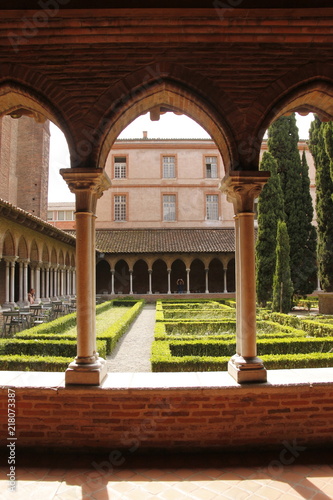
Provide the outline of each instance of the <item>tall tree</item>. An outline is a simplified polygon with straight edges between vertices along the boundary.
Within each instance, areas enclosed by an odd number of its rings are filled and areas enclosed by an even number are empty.
[[[286,223],[283,221],[278,221],[276,254],[276,264],[275,273],[273,279],[273,292],[272,311],[287,313],[291,310],[293,289],[290,270],[290,253],[289,238]]]
[[[276,241],[278,220],[284,220],[283,195],[279,176],[277,172],[277,162],[269,152],[264,152],[260,166],[260,170],[269,171],[271,176],[263,189],[259,197],[258,204],[258,231],[256,243],[256,278],[257,300],[261,306],[266,306],[267,301],[272,300],[273,274],[274,276],[276,261]]]
[[[302,163],[298,148],[298,131],[295,114],[286,117],[282,117],[275,121],[268,130],[268,149],[277,161],[284,198],[285,219],[287,226],[290,244],[290,270],[295,294],[304,295],[313,291],[314,287],[312,280],[315,269],[315,231],[313,230],[311,212],[309,208],[310,196],[308,170]]]
[[[332,198],[333,192],[333,184],[330,172],[330,157],[327,153],[331,150],[329,144],[333,139],[333,133],[331,124],[322,123],[317,116],[311,124],[309,147],[314,159],[316,170],[316,209],[317,231],[317,252],[318,274],[322,289],[327,292],[333,292],[333,202]]]

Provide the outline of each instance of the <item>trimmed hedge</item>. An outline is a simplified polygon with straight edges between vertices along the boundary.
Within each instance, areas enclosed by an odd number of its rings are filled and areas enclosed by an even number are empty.
[[[197,356],[171,357],[169,342],[160,341],[153,344],[151,363],[153,372],[173,372],[226,371],[230,356],[211,357],[207,356],[203,357]],[[333,367],[333,355],[330,353],[308,353],[306,354],[290,354],[264,355],[260,356],[264,364],[267,369],[285,369],[306,368]]]
[[[0,340],[0,370],[47,371],[63,371],[77,354],[77,334],[55,333],[48,333],[54,329],[49,323],[18,333],[15,338],[5,339]],[[104,358],[113,350],[120,337],[125,333],[132,322],[140,312],[145,302],[144,300],[125,300],[120,301],[116,300],[101,304],[96,307],[98,314],[104,313],[114,305],[128,306],[128,310],[108,328],[102,333],[97,336],[97,350],[100,356]],[[69,322],[62,322],[72,328],[71,317]],[[66,316],[58,319],[66,319]],[[42,355],[47,352],[47,356]],[[73,314],[67,316],[73,316]]]
[[[73,358],[42,356],[31,356],[28,361],[27,356],[17,355],[5,355],[0,357],[0,362],[1,370],[10,371],[33,371],[54,372],[65,371],[68,367],[69,363],[73,362]]]
[[[77,342],[74,340],[68,340],[64,339],[58,340],[48,340],[37,338],[39,339],[31,339],[27,340],[17,339],[0,339],[0,355],[11,355],[34,356],[44,356],[46,355],[52,357],[75,357],[77,353]],[[106,341],[101,340],[97,340],[97,350],[101,357],[106,357]]]

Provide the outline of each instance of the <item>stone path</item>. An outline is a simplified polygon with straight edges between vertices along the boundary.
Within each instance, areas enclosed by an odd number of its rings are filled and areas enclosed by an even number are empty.
[[[111,355],[107,357],[108,372],[151,372],[150,358],[151,356],[151,347],[154,336],[155,316],[155,304],[146,304],[139,315],[131,326],[128,332],[118,341],[118,345]]]

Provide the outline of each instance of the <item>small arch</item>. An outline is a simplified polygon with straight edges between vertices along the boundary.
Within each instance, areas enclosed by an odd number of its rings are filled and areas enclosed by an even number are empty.
[[[111,293],[111,272],[110,265],[104,258],[97,263],[96,268],[96,293],[99,294]]]
[[[25,236],[21,236],[19,240],[18,247],[18,255],[20,259],[28,259],[28,246],[25,238],[23,237]]]
[[[7,230],[4,237],[3,244],[2,255],[5,256],[14,256],[16,255],[14,238],[12,234],[9,230]]]
[[[35,240],[33,240],[31,244],[30,251],[30,262],[39,262],[40,260],[39,256],[39,252],[37,244]]]
[[[213,258],[209,264],[208,278],[209,282],[209,292],[213,293],[224,292],[224,268],[222,262],[217,258]]]
[[[140,260],[136,261],[133,267],[133,289],[134,293],[142,294],[146,294],[149,289],[149,285],[148,264],[142,259],[138,259]]]
[[[42,262],[45,263],[49,263],[49,251],[45,243],[44,242],[42,253]]]
[[[158,293],[167,293],[168,289],[168,279],[167,264],[162,259],[158,259],[153,262],[152,268],[152,286],[153,292]]]
[[[185,291],[187,280],[186,266],[182,259],[177,259],[172,263],[171,268],[171,291],[176,291],[177,289],[177,280],[181,278],[184,282],[184,289]]]
[[[128,263],[124,259],[120,259],[115,265],[115,277],[114,281],[115,293],[129,294],[130,290],[130,276]]]
[[[235,277],[235,259],[233,258],[229,260],[227,268],[227,288],[228,292],[235,292],[236,288]]]
[[[192,293],[205,293],[205,267],[203,261],[197,258],[192,261],[190,268],[190,287]]]

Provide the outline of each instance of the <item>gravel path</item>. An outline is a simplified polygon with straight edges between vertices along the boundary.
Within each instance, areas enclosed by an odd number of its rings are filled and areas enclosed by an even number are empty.
[[[118,341],[118,345],[111,355],[107,357],[108,372],[151,372],[150,358],[151,356],[151,345],[154,337],[155,315],[155,304],[146,304],[139,315],[133,323],[128,332]]]

